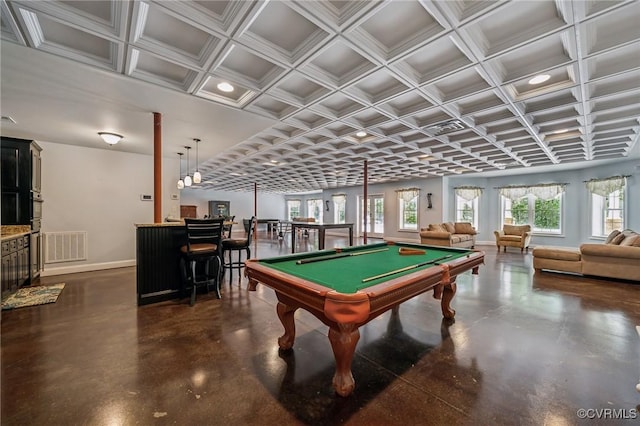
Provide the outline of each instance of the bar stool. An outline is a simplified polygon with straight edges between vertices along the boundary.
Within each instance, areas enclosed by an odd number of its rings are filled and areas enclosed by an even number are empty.
[[[222,261],[222,245],[223,219],[201,219],[185,218],[187,238],[187,243],[181,247],[183,270],[183,287],[191,287],[190,306],[194,305],[198,286],[206,286],[207,292],[211,284],[215,285],[216,296],[220,299],[220,276]]]
[[[250,219],[242,219],[246,234],[246,238],[239,239],[235,238],[226,238],[222,240],[222,248],[223,252],[222,256],[223,262],[223,271],[229,268],[230,275],[229,280],[231,283],[233,269],[238,269],[238,273],[245,266],[242,260],[242,251],[246,251],[246,259],[249,259],[251,255],[250,246],[255,226],[255,216]],[[233,259],[233,252],[237,250],[238,256],[238,260],[234,262]],[[226,262],[226,255],[228,251],[228,262]]]

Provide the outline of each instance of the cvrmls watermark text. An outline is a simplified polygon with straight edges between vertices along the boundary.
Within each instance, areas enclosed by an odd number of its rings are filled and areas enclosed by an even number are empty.
[[[603,408],[592,408],[586,409],[582,408],[577,410],[576,415],[581,419],[636,419],[639,417],[638,410],[634,408],[632,409],[625,409]]]

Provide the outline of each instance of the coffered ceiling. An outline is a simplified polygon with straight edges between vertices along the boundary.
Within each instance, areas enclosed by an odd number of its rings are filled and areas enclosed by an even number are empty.
[[[637,1],[365,1],[173,1],[1,1],[3,40],[64,58],[68,66],[100,70],[99,79],[108,80],[113,73],[125,87],[113,103],[113,114],[127,114],[122,105],[144,110],[149,91],[191,100],[208,114],[194,114],[183,142],[200,136],[204,153],[199,168],[204,175],[203,189],[246,190],[256,181],[264,191],[297,192],[362,184],[364,159],[368,161],[370,183],[504,170],[520,173],[548,166],[559,169],[586,162],[597,163],[637,157],[640,108],[640,7]],[[73,89],[94,93],[101,80],[93,78]],[[237,130],[217,135],[207,127],[215,120],[222,130],[231,123]],[[53,70],[44,80],[70,85]],[[184,143],[171,141],[164,152],[176,153]],[[528,81],[543,73],[549,79],[533,85]],[[235,86],[231,93],[217,87],[224,81]],[[163,110],[174,114],[171,100],[164,100]],[[151,153],[151,140],[146,134],[146,148]],[[11,89],[3,77],[3,93]],[[61,111],[39,112],[55,115]]]

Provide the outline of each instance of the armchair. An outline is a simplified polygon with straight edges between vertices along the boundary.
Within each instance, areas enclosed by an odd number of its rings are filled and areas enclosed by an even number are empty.
[[[528,249],[531,239],[531,225],[503,225],[503,230],[494,231],[498,253],[502,245],[504,248],[504,252],[506,252],[506,247],[519,247],[521,250],[521,254],[525,249],[528,254]]]

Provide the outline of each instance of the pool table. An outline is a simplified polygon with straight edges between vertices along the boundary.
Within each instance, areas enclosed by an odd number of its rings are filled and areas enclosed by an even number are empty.
[[[257,284],[261,283],[275,290],[278,300],[277,313],[285,331],[278,341],[280,349],[287,350],[293,347],[295,336],[294,312],[299,308],[307,310],[329,327],[328,336],[335,356],[336,370],[333,380],[335,391],[342,396],[348,396],[356,386],[351,371],[351,364],[360,335],[359,328],[384,312],[419,294],[432,290],[434,298],[440,299],[443,316],[450,319],[456,315],[450,304],[456,290],[456,276],[470,269],[477,275],[479,266],[484,262],[484,253],[480,251],[445,247],[386,242],[377,244],[311,252],[265,259],[251,259],[246,262],[245,273],[249,280],[249,290],[255,291]]]

